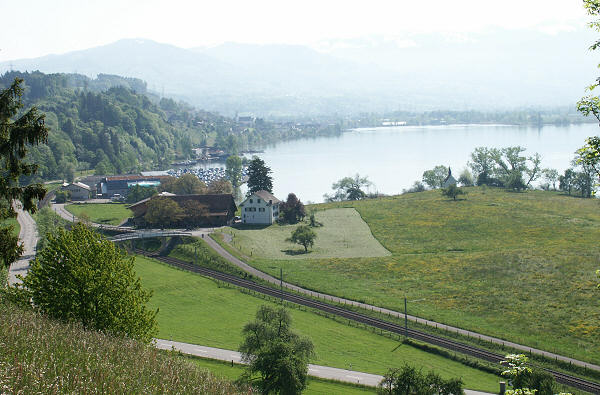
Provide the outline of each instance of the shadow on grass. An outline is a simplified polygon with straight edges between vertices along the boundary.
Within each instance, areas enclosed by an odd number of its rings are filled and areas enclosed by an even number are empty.
[[[268,224],[259,225],[257,224],[236,224],[232,226],[232,227],[238,230],[261,230],[267,228],[272,225]]]
[[[291,255],[293,256],[300,255],[309,254],[313,251],[296,250],[288,249],[286,250],[280,250],[287,255]]]

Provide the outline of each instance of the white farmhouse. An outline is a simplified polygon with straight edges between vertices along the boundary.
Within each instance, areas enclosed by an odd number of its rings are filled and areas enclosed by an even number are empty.
[[[243,224],[273,224],[277,219],[279,215],[279,206],[281,202],[269,192],[264,190],[262,190],[254,193],[244,200],[239,206],[241,210],[241,219]]]

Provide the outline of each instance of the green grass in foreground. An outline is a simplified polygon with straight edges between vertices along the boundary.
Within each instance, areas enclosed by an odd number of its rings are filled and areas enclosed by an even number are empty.
[[[192,273],[182,271],[146,258],[136,257],[136,272],[141,277],[143,286],[155,292],[150,304],[154,308],[159,307],[158,324],[161,338],[228,349],[237,349],[242,340],[241,332],[244,324],[252,320],[258,307],[266,302],[262,299],[244,294],[236,289],[219,286],[213,281]],[[389,367],[398,367],[406,363],[428,370],[433,370],[445,377],[462,377],[467,388],[491,391],[498,390],[498,377],[430,353],[405,345],[398,347],[398,342],[362,329],[345,325],[310,312],[290,309],[294,327],[299,332],[310,337],[314,342],[317,355],[311,362],[317,364],[342,368],[358,370],[383,375]]]
[[[235,246],[244,254],[248,256],[258,257],[272,259],[313,259],[320,258],[383,257],[391,254],[373,237],[368,226],[361,218],[358,212],[352,208],[346,209],[342,208],[316,212],[314,218],[324,226],[313,228],[317,236],[313,247],[306,254],[303,247],[286,241],[298,225],[274,225],[260,228],[256,227],[241,227],[237,229],[227,228],[225,232],[232,234]]]
[[[126,219],[133,216],[133,213],[127,208],[129,204],[121,203],[85,203],[83,204],[71,204],[65,205],[66,209],[77,217],[84,213],[88,216],[91,221],[95,223],[111,225],[118,225]]]
[[[95,331],[86,331],[78,324],[66,324],[44,317],[29,310],[24,310],[0,299],[0,392],[8,394],[90,393],[124,394],[176,393],[181,394],[232,393],[244,393],[227,381],[213,376],[177,355],[166,354],[154,348],[135,341],[117,338]]]
[[[309,377],[307,388],[302,394],[309,395],[348,394],[348,395],[359,394],[376,393],[376,389],[372,388],[355,386],[336,382]],[[233,381],[240,377],[244,370],[244,366],[236,364],[232,367],[230,363],[208,359],[200,358],[190,358],[190,360],[198,366],[209,370],[213,375]]]
[[[281,268],[287,281],[309,288],[402,311],[404,295],[408,296],[410,312],[416,315],[591,362],[600,363],[600,309],[595,270],[600,268],[600,202],[596,199],[578,199],[553,192],[535,191],[513,193],[491,188],[469,188],[465,200],[452,201],[442,197],[438,190],[380,199],[319,205],[319,209],[347,206],[355,207],[370,227],[375,237],[391,252],[393,256],[374,258],[278,260],[253,257],[249,264],[278,277]]]

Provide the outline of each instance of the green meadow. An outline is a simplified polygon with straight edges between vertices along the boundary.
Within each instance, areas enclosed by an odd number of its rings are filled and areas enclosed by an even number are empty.
[[[326,258],[383,257],[391,254],[373,237],[368,226],[362,219],[357,211],[352,208],[338,208],[329,210],[315,212],[315,219],[323,225],[313,229],[317,235],[314,245],[306,254],[303,247],[286,241],[298,225],[274,225],[266,227],[257,227],[243,226],[239,228],[229,228],[224,231],[232,236],[233,242],[242,254],[259,258],[276,259],[313,259]]]
[[[253,320],[256,311],[261,304],[272,303],[261,298],[245,294],[234,288],[229,288],[199,275],[179,270],[143,257],[136,257],[136,272],[141,277],[143,286],[154,291],[150,304],[154,308],[159,308],[158,321],[160,338],[236,350],[242,342],[242,329],[245,323]],[[405,344],[399,346],[399,342],[364,329],[344,324],[308,311],[290,308],[294,327],[299,333],[309,336],[315,344],[316,356],[311,363],[380,374],[384,374],[389,367],[398,367],[406,363],[428,370],[433,370],[445,377],[462,377],[467,388],[489,391],[497,391],[499,377],[415,348]]]
[[[355,386],[338,382],[318,379],[309,376],[307,387],[303,394],[310,395],[349,394],[347,395],[362,394],[373,394],[377,392],[375,388]],[[243,365],[236,364],[233,366],[226,362],[200,358],[190,358],[191,361],[200,367],[209,370],[215,376],[233,381],[240,377],[244,370]]]
[[[110,225],[118,225],[128,218],[133,216],[132,211],[128,209],[129,204],[121,203],[84,203],[82,204],[71,204],[65,205],[65,209],[77,217],[83,214],[86,214],[90,220],[95,223]]]
[[[309,254],[298,259],[276,259],[253,255],[248,263],[277,277],[282,267],[285,280],[309,288],[402,311],[405,295],[409,301],[409,310],[412,314],[596,363],[600,363],[600,291],[595,287],[598,282],[595,272],[600,266],[600,202],[596,199],[582,199],[563,195],[556,192],[534,191],[514,193],[492,188],[468,188],[464,200],[454,201],[442,197],[439,191],[429,191],[373,200],[316,205],[317,210],[346,207],[356,209],[375,237],[392,255],[367,258],[348,258],[341,253],[337,258],[318,258]],[[247,247],[236,235],[233,249],[241,247],[243,253]]]

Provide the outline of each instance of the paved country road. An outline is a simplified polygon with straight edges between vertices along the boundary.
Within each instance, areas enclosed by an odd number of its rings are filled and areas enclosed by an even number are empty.
[[[24,250],[21,258],[12,264],[9,269],[9,276],[8,281],[11,286],[21,281],[15,276],[20,275],[25,276],[29,268],[30,260],[35,257],[38,238],[36,223],[28,212],[24,211],[20,208],[15,209],[17,213],[17,220],[20,226],[19,240],[23,243]]]
[[[174,349],[185,354],[193,355],[201,357],[226,361],[232,361],[235,363],[243,363],[239,352],[235,351],[166,340],[160,339],[155,339],[155,344],[157,348],[165,350],[170,350]],[[355,383],[375,387],[381,382],[383,376],[367,373],[336,368],[325,366],[309,364],[308,373],[310,376],[350,383]],[[465,390],[465,394],[470,395],[487,395],[487,393],[469,390]]]

